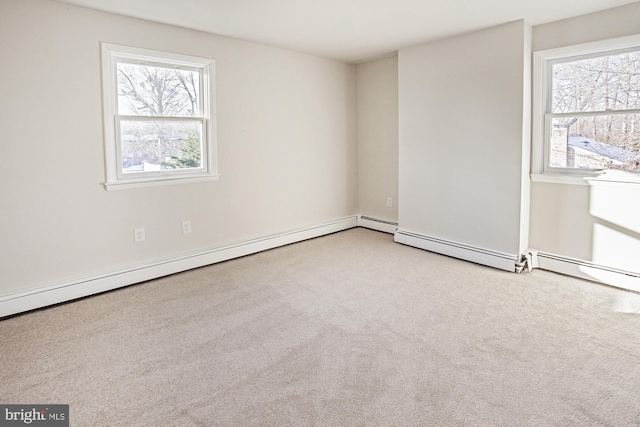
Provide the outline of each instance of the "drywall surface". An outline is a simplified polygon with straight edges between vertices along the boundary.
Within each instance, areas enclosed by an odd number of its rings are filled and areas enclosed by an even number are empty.
[[[640,266],[638,259],[640,252],[640,184],[592,181],[587,185],[574,185],[540,182],[533,182],[531,202],[532,209],[530,246],[539,251],[590,262],[603,266],[640,274]]]
[[[437,238],[491,250],[517,255],[527,245],[521,235],[522,222],[526,220],[522,202],[524,175],[528,173],[528,165],[523,165],[523,158],[529,150],[528,110],[526,93],[529,89],[530,73],[527,42],[531,27],[523,20],[490,29],[400,50],[399,59],[399,225],[401,229]]]
[[[530,244],[532,248],[560,255],[565,255],[580,259],[591,260],[593,233],[593,221],[589,214],[589,187],[585,185],[568,185],[539,182],[533,182],[531,189],[531,214],[530,227],[531,231]]]
[[[640,184],[624,184],[591,182],[586,185],[539,182],[532,182],[530,237],[530,247],[541,251],[592,262],[605,266],[640,273],[639,259],[640,247]],[[633,3],[622,7],[533,27],[533,50],[542,50],[627,36],[640,33],[640,3]],[[532,141],[534,145],[541,141]]]
[[[626,36],[640,33],[640,2],[635,2],[620,7],[545,24],[533,26],[533,36],[532,47],[534,51],[573,45]]]
[[[376,218],[394,222],[398,220],[398,181],[398,57],[393,57],[357,64],[358,130],[358,203],[359,213]],[[387,197],[392,199],[391,206],[387,206]]]
[[[152,260],[165,259],[213,247],[321,223],[357,213],[357,187],[356,66],[166,25],[40,0],[3,0],[0,4],[0,121],[2,152],[0,159],[0,242],[0,295],[138,266]],[[100,41],[216,59],[217,133],[220,181],[106,192],[102,184],[105,180],[101,90]],[[137,226],[146,228],[146,242],[134,244],[133,231]],[[193,233],[182,234],[182,220],[191,220]]]

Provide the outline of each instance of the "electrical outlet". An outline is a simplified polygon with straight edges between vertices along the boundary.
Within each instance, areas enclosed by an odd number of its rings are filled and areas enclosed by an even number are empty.
[[[189,220],[182,222],[182,230],[183,234],[191,233],[192,232],[192,228],[191,221]]]
[[[391,197],[387,197],[386,203],[387,207],[392,207],[393,204],[392,199]]]
[[[137,243],[145,241],[145,229],[143,228],[135,228],[134,231],[134,241]]]

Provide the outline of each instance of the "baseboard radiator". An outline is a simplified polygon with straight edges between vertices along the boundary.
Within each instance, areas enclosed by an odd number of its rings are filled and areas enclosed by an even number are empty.
[[[472,246],[436,238],[400,229],[394,233],[394,239],[396,242],[433,252],[491,267],[512,272],[519,272],[527,267],[525,259],[519,255],[500,252]]]
[[[24,291],[4,295],[0,295],[0,318],[80,298],[196,268],[240,257],[309,239],[357,227],[358,216],[352,216],[312,226],[227,245],[212,248],[172,258],[156,260],[117,271],[106,272],[90,277],[86,277],[62,283],[56,283]]]
[[[539,268],[603,283],[613,286],[640,292],[640,273],[615,269],[580,260],[532,250],[521,256],[489,250],[423,235],[399,229],[397,223],[366,216],[353,216],[317,225],[205,250],[168,259],[158,260],[126,269],[101,274],[61,283],[56,283],[10,294],[0,295],[0,318],[35,309],[80,298],[191,269],[247,255],[312,238],[360,226],[371,229],[393,234],[396,242],[491,267],[513,272],[519,272],[526,268]]]
[[[640,272],[634,272],[610,267],[579,259],[534,250],[530,250],[529,252],[533,267],[597,282],[616,287],[629,290],[636,292],[640,292]]]
[[[390,221],[367,216],[359,215],[358,218],[358,226],[375,230],[391,234],[394,234],[398,228],[398,223]]]

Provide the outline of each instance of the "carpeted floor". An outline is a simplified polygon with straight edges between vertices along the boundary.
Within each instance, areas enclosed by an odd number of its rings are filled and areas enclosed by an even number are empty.
[[[355,229],[284,247],[0,321],[0,403],[69,403],[72,426],[252,426],[409,426],[413,425],[526,426],[640,426],[640,295],[539,270],[519,275],[472,264],[394,243],[393,236],[364,229]]]

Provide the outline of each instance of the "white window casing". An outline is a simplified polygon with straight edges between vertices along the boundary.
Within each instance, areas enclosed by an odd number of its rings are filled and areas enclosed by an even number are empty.
[[[640,50],[640,35],[625,37],[534,52],[533,57],[533,81],[532,164],[532,180],[537,181],[587,185],[591,180],[621,182],[640,183],[640,174],[636,172],[617,170],[609,170],[550,167],[549,157],[550,147],[551,124],[552,118],[588,116],[634,114],[640,113],[638,109],[560,113],[552,111],[552,75],[551,71],[554,64],[592,57],[604,56],[627,50]]]
[[[102,43],[102,80],[106,176],[105,187],[108,191],[150,186],[218,180],[215,111],[215,61],[211,59],[106,43]],[[119,111],[118,64],[169,69],[197,74],[198,82],[196,101],[198,110],[189,115],[138,114],[130,111],[124,113]],[[123,141],[121,133],[122,126],[146,124],[161,123],[166,126],[185,126],[198,130],[200,148],[198,166],[174,168],[163,168],[158,165],[150,170],[143,168],[132,173],[124,170]]]

